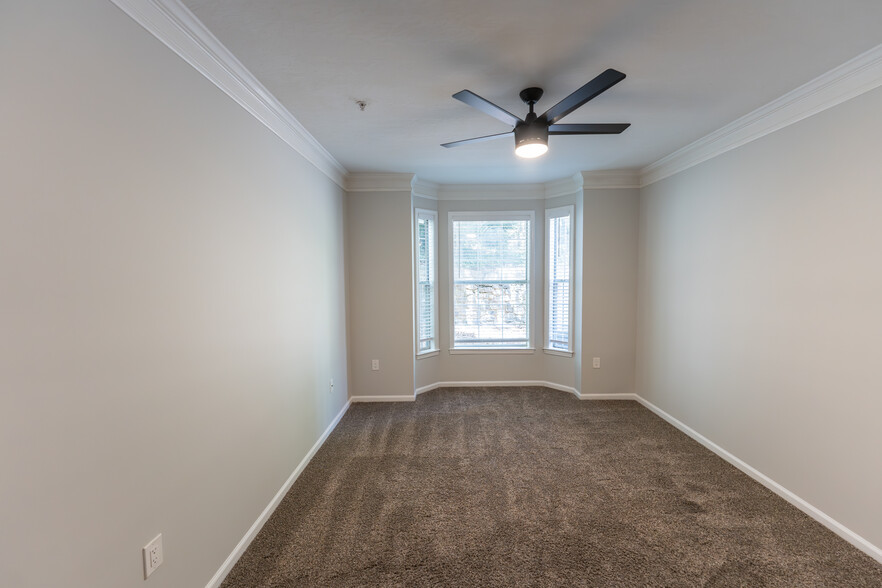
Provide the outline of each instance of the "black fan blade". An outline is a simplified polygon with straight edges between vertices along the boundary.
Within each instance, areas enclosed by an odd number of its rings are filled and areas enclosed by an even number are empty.
[[[617,134],[621,133],[630,126],[630,123],[595,123],[591,124],[553,124],[548,127],[549,135],[580,135],[603,134]]]
[[[549,124],[553,124],[576,109],[624,79],[626,75],[614,69],[607,69],[607,70],[562,100],[543,114]]]
[[[463,90],[451,96],[452,97],[497,119],[513,127],[519,122],[523,122],[519,118],[498,106],[479,96],[468,90]]]
[[[447,148],[468,144],[481,142],[495,139],[499,138],[513,135],[513,131],[509,131],[509,132],[485,136],[468,139],[442,144],[441,146]]]

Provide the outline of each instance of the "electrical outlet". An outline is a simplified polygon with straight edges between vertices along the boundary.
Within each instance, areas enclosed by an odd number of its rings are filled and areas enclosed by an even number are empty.
[[[378,359],[373,359],[372,362],[371,369],[374,371],[378,371],[380,370],[380,366],[379,361]]]
[[[144,578],[147,579],[163,562],[162,539],[162,535],[159,534],[149,543],[142,549],[144,564]]]
[[[593,368],[595,369],[599,369],[600,367],[600,358],[598,357],[594,357],[593,360]]]

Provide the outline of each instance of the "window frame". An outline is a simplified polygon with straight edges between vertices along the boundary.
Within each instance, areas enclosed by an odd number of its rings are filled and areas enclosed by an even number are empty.
[[[533,269],[535,238],[535,212],[531,210],[518,210],[514,211],[448,211],[447,227],[448,239],[447,251],[448,255],[449,345],[448,351],[451,355],[458,354],[532,354],[535,350],[533,344],[534,322]],[[528,241],[526,249],[526,285],[527,303],[526,346],[483,346],[479,347],[457,346],[455,336],[455,300],[454,257],[454,225],[456,221],[495,221],[511,220],[528,222]]]
[[[416,358],[420,359],[438,355],[439,351],[438,288],[438,211],[428,209],[414,208],[413,225],[413,252],[414,274],[413,278],[414,296],[414,349]],[[431,345],[431,349],[421,350],[420,327],[420,261],[419,222],[421,218],[430,219],[433,225],[432,243],[430,247],[432,256],[430,277],[432,302],[431,317],[433,327]]]
[[[543,350],[546,354],[574,357],[574,334],[575,262],[575,205],[566,205],[545,210],[545,255],[544,264],[545,276],[543,297],[545,310],[544,324],[545,328]],[[551,347],[551,315],[550,311],[551,301],[551,257],[553,250],[550,242],[552,233],[550,229],[551,221],[563,217],[569,217],[570,228],[569,235],[569,273],[568,329],[567,350]]]

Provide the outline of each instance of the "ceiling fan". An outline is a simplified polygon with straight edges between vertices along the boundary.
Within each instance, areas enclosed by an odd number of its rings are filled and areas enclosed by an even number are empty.
[[[519,96],[529,107],[529,113],[522,119],[468,90],[463,90],[453,95],[452,97],[514,127],[508,132],[445,143],[441,146],[448,148],[514,135],[516,145],[515,152],[519,157],[531,158],[543,155],[547,150],[548,135],[619,134],[629,127],[630,123],[558,124],[558,121],[625,78],[625,74],[613,69],[608,69],[542,114],[537,116],[534,111],[534,105],[543,96],[543,89],[536,87],[526,88],[520,92]]]

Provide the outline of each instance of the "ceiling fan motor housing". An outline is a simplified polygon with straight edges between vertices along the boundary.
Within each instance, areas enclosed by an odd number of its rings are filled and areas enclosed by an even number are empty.
[[[517,125],[514,130],[515,136],[516,147],[527,144],[538,143],[547,143],[548,139],[548,125],[545,119],[533,116],[533,117],[528,116],[526,121]]]

